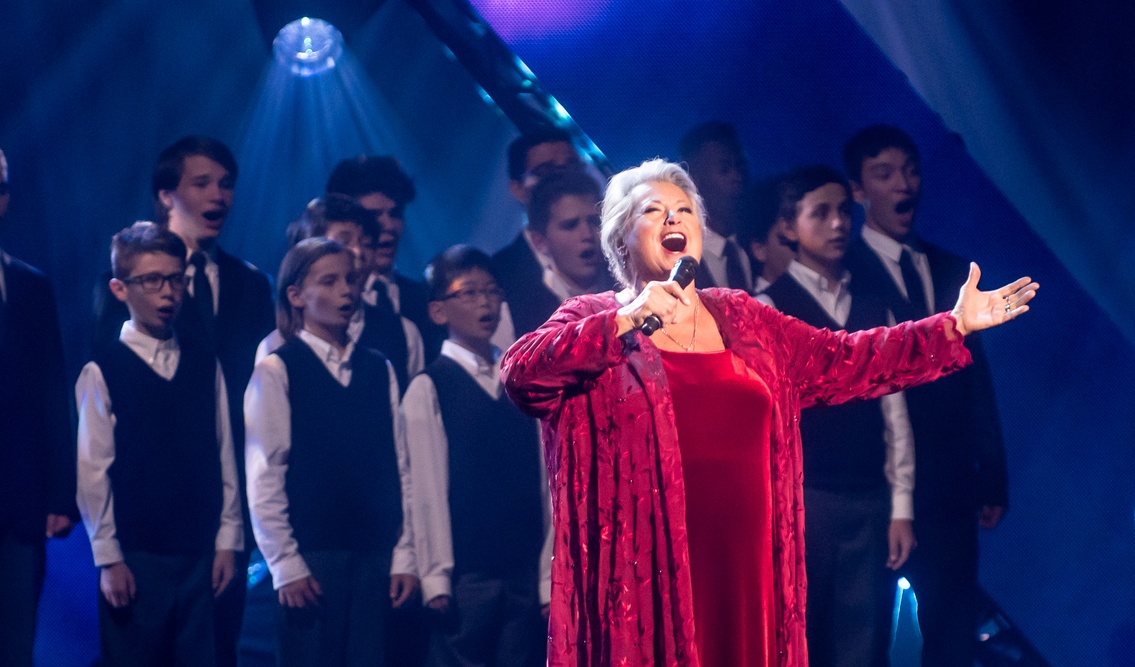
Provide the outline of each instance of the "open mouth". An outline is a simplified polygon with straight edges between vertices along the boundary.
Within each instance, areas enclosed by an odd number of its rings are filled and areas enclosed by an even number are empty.
[[[158,308],[157,309],[157,313],[164,317],[172,317],[174,310],[174,306],[163,306]]]
[[[600,254],[598,250],[594,248],[589,248],[584,250],[579,254],[579,258],[585,262],[589,263],[598,260],[600,256]]]
[[[339,307],[338,311],[342,314],[348,316],[352,315],[355,309],[354,304],[347,303]]]
[[[661,243],[664,249],[670,252],[678,253],[684,251],[687,244],[687,240],[685,235],[678,232],[671,232],[664,236]]]
[[[895,213],[902,215],[913,211],[917,204],[917,199],[912,197],[900,201],[895,206]]]
[[[212,222],[217,222],[223,219],[227,215],[227,210],[219,209],[221,210],[212,210],[202,213],[202,217]]]

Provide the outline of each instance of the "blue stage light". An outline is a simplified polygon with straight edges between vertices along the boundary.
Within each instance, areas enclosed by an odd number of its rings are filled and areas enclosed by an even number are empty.
[[[343,52],[343,41],[341,33],[332,24],[317,18],[303,17],[287,24],[279,32],[273,41],[274,54],[279,63],[289,68],[293,74],[305,77],[312,76],[333,68]]]
[[[910,584],[908,580],[904,577],[899,577],[897,584],[899,589],[904,591],[910,589]]]

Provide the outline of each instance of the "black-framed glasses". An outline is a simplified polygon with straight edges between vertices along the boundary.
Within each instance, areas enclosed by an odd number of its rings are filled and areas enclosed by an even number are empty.
[[[454,299],[466,304],[472,304],[477,302],[482,296],[490,302],[499,302],[503,300],[504,296],[504,291],[496,286],[483,288],[467,288],[454,291],[449,293],[442,297],[442,301]]]
[[[155,293],[160,292],[163,286],[167,281],[170,285],[172,291],[183,291],[188,285],[189,279],[184,272],[180,272],[164,275],[160,273],[154,272],[130,277],[120,280],[127,285],[134,284],[139,285],[145,293]]]

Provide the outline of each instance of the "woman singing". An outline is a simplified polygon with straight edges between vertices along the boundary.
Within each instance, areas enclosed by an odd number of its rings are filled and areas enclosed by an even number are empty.
[[[518,340],[503,357],[502,372],[508,394],[526,411],[541,419],[553,497],[555,541],[549,647],[549,665],[726,667],[807,665],[801,450],[798,421],[801,408],[879,396],[930,381],[971,362],[963,343],[964,334],[1000,324],[1025,312],[1038,286],[1024,278],[992,292],[978,292],[975,265],[953,311],[919,321],[852,334],[817,330],[761,304],[740,290],[684,288],[667,277],[680,256],[700,258],[704,221],[702,204],[692,181],[679,166],[655,159],[613,177],[602,206],[602,244],[611,268],[624,290],[568,299],[544,326]],[[640,328],[652,314],[663,323],[649,338]]]

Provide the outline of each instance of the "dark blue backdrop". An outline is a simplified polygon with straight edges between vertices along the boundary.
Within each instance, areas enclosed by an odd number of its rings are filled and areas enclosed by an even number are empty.
[[[982,264],[988,285],[1028,273],[1044,285],[1034,312],[986,337],[1007,438],[1013,508],[1001,527],[984,537],[983,583],[1055,665],[1127,664],[1135,621],[1135,420],[1126,381],[1135,369],[1135,351],[1110,319],[970,157],[962,140],[924,101],[837,1],[708,3],[599,0],[538,3],[482,0],[474,2],[618,168],[658,155],[675,157],[679,134],[691,124],[715,117],[737,123],[759,175],[818,160],[836,165],[843,138],[865,123],[892,122],[910,129],[923,150],[925,195],[918,226],[927,237]],[[403,265],[415,272],[437,248],[467,238],[493,250],[514,234],[518,212],[504,193],[502,149],[513,131],[396,0],[391,0],[354,38],[355,63],[319,102],[293,85],[274,84],[267,49],[249,4],[209,0],[188,4],[119,0],[75,4],[60,0],[8,0],[0,11],[0,142],[11,162],[12,208],[0,245],[46,270],[57,288],[72,370],[81,364],[94,276],[104,269],[110,233],[150,213],[148,174],[158,149],[184,133],[212,133],[238,149],[242,173],[225,243],[273,273],[282,248],[281,228],[306,200],[319,192],[331,163],[352,152],[389,151],[399,154],[423,187],[413,207]],[[94,605],[96,580],[82,530],[51,548],[39,655],[43,665],[86,665],[97,651]],[[1124,244],[1095,244],[1091,249],[1105,265],[1120,265]]]

